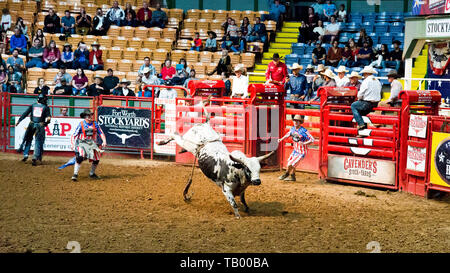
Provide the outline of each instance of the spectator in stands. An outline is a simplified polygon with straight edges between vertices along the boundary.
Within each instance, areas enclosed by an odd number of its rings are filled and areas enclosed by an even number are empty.
[[[228,27],[231,23],[232,18],[230,17],[228,17],[224,23],[221,24],[222,28],[224,31],[226,33],[228,29]]]
[[[113,95],[118,96],[129,96],[134,97],[136,96],[134,92],[130,89],[127,87],[132,83],[125,78],[123,78],[120,82],[119,87],[115,89],[114,88]]]
[[[60,30],[60,19],[57,14],[56,14],[52,8],[50,8],[49,11],[48,15],[45,17],[44,22],[44,32],[51,33],[53,34],[59,32]]]
[[[316,72],[317,73],[315,77],[313,79],[312,88],[312,92],[311,96],[310,101],[314,101],[318,99],[319,97],[317,92],[320,87],[324,85],[325,81],[323,76],[322,74],[326,69],[324,65],[323,64],[319,64],[314,72]]]
[[[366,30],[363,28],[361,28],[360,31],[360,36],[357,42],[357,46],[361,48],[362,46],[363,48],[364,41],[367,41],[370,48],[371,47],[373,46],[373,41],[371,37],[367,35]]]
[[[135,11],[134,11],[130,2],[126,3],[124,11],[125,12],[125,16],[126,18],[128,14],[131,14],[133,20],[136,20],[137,16]]]
[[[247,40],[248,38],[249,33],[251,33],[252,29],[252,27],[248,18],[249,17],[244,17],[241,24],[240,29],[243,35]]]
[[[91,33],[92,35],[101,36],[105,36],[107,33],[109,29],[110,25],[109,21],[105,15],[103,15],[103,12],[101,8],[98,8],[96,12],[96,14],[93,19],[93,24]]]
[[[380,49],[375,53],[376,60],[373,61],[369,66],[378,68],[382,68],[382,62],[385,61],[389,61],[390,56],[387,45],[386,44],[382,44]]]
[[[43,68],[43,53],[44,49],[40,46],[40,42],[39,39],[35,39],[34,41],[33,39],[33,46],[29,49],[28,56],[29,60],[26,64],[26,69],[35,67],[42,68]]]
[[[189,77],[190,72],[191,68],[187,65],[186,60],[183,58],[181,58],[178,65],[177,63],[175,67],[176,69],[176,74],[173,79],[173,82],[175,81],[175,84],[178,85],[182,85],[185,81],[185,79]],[[177,78],[176,82],[174,79]]]
[[[65,11],[65,16],[61,18],[61,33],[64,34],[75,34],[75,19],[74,17],[70,15],[70,11],[68,10]]]
[[[248,96],[248,90],[249,80],[247,76],[243,75],[245,69],[242,65],[238,65],[234,68],[235,76],[231,76],[232,82],[232,89],[231,87],[232,92],[230,97],[233,98],[247,98]]]
[[[2,17],[0,22],[1,26],[1,30],[8,31],[11,27],[12,23],[12,19],[10,14],[9,9],[5,8],[2,11]]]
[[[151,75],[151,70],[147,67],[143,69],[142,74],[137,80],[137,83],[140,91],[145,91],[144,92],[144,97],[152,97],[152,88],[148,88],[144,89],[144,86],[149,85],[159,85],[159,80],[156,75]],[[154,92],[156,93],[159,92],[159,88],[155,88]],[[142,96],[141,92],[138,94],[141,98]]]
[[[349,79],[349,83],[348,81],[345,85],[345,87],[356,87],[358,91],[360,90],[361,82],[359,80],[363,77],[361,76],[360,76],[358,72],[354,71],[346,77],[350,78]]]
[[[307,84],[305,96],[304,100],[306,101],[310,101],[308,100],[312,99],[312,93],[313,95],[312,88],[313,80],[316,75],[314,72],[314,67],[310,64],[307,65],[304,76],[306,77],[306,86]]]
[[[191,69],[189,73],[189,75],[187,79],[186,77],[184,84],[183,82],[183,87],[186,88],[188,88],[188,85],[191,80],[198,80],[198,78],[196,78],[196,73],[195,69]]]
[[[73,65],[74,58],[74,54],[72,50],[72,45],[68,43],[65,43],[61,55],[60,61],[61,67],[67,68],[68,69],[72,69]]]
[[[119,85],[119,78],[113,75],[113,71],[110,67],[107,71],[107,76],[103,79],[103,83],[105,95],[109,95],[111,91],[112,90],[116,89]]]
[[[345,9],[345,5],[343,4],[341,4],[339,9],[337,13],[337,21],[340,22],[344,22],[344,24],[347,20],[347,13]]]
[[[17,49],[21,55],[26,55],[27,51],[27,41],[26,37],[22,34],[19,28],[15,28],[14,30],[15,34],[11,36],[10,43],[10,51],[12,54],[13,50]]]
[[[91,17],[87,14],[85,9],[86,8],[82,7],[80,9],[80,14],[76,19],[76,33],[80,35],[86,35],[89,33],[92,26],[92,21]]]
[[[342,58],[342,53],[343,49],[337,46],[339,45],[339,44],[337,40],[334,40],[332,44],[333,46],[330,48],[329,49],[326,58],[326,65],[337,67],[337,66],[339,62]]]
[[[228,73],[230,72],[231,68],[231,59],[229,55],[228,54],[228,50],[224,49],[222,51],[222,55],[217,65],[212,72],[208,73],[209,76],[213,75],[216,71],[217,73],[217,75],[222,75],[223,72]]]
[[[293,75],[286,80],[285,89],[286,91],[290,90],[290,99],[294,101],[304,101],[307,91],[307,77],[300,73],[301,70],[303,70],[303,66],[299,65],[298,63],[294,63],[292,67],[290,67],[291,70]],[[293,104],[294,108],[299,109],[304,109],[304,104]]]
[[[279,0],[275,0],[273,4],[269,7],[269,14],[267,20],[273,20],[277,22],[277,26],[276,28],[278,31],[281,30],[282,23],[283,21],[283,17],[286,12],[286,8],[282,3],[281,5]],[[268,16],[262,15],[265,17],[267,17]],[[263,21],[265,21],[264,18]]]
[[[7,54],[9,45],[9,39],[5,30],[1,30],[0,35],[0,54]]]
[[[368,66],[371,62],[371,58],[373,54],[373,51],[371,47],[369,47],[369,44],[367,40],[365,40],[363,44],[363,47],[359,49],[357,56],[357,59],[356,66],[360,66],[360,67],[364,66]]]
[[[55,87],[59,87],[64,85],[63,82],[66,84],[72,82],[72,76],[66,72],[66,68],[62,66],[61,67],[59,71],[55,76],[54,81]],[[72,93],[71,88],[69,94],[71,94]]]
[[[200,35],[197,31],[195,34],[194,40],[191,42],[191,46],[192,46],[190,50],[200,51],[202,48],[202,39],[200,39]]]
[[[7,88],[7,92],[12,93],[22,93],[22,73],[18,71],[14,71],[16,70],[11,66],[8,66],[8,75]]]
[[[225,72],[221,73],[222,81],[224,81],[225,86],[225,90],[223,96],[227,97],[231,96],[231,83],[229,79],[229,74]]]
[[[314,65],[323,64],[325,64],[326,54],[327,54],[325,49],[321,46],[321,42],[319,41],[316,42],[316,46],[313,50],[312,55],[312,60]]]
[[[231,50],[232,44],[233,46],[233,41],[231,39],[230,35],[226,35],[223,40],[222,44],[221,45],[222,50]]]
[[[88,96],[97,96],[101,95],[105,93],[103,85],[103,80],[100,76],[96,75],[94,78],[94,83],[89,86],[87,93]]]
[[[13,67],[15,71],[21,72],[22,71],[23,71],[25,65],[23,59],[19,57],[19,53],[18,49],[14,49],[12,53],[12,56],[9,57],[6,62],[7,65]]]
[[[325,17],[327,21],[331,21],[331,17],[337,15],[337,9],[335,4],[331,3],[331,0],[326,0],[326,2],[327,3],[323,4],[324,17]]]
[[[230,40],[234,42],[238,39],[238,35],[237,33],[239,29],[235,23],[235,20],[233,19],[231,19],[231,22],[227,29],[226,34],[230,36]]]
[[[352,57],[349,63],[348,67],[352,67],[354,66],[357,59],[358,51],[359,53],[359,48],[353,39],[354,38],[350,38],[348,44],[350,49],[352,53]]]
[[[39,78],[38,81],[38,86],[35,88],[33,93],[35,94],[39,94],[44,93],[42,94],[49,95],[50,93],[50,89],[46,84],[45,86],[45,82],[44,78]]]
[[[266,76],[266,83],[270,83],[278,85],[284,85],[287,77],[288,76],[287,67],[284,63],[280,61],[280,57],[278,53],[274,53],[272,58],[272,62],[269,63],[265,74]]]
[[[89,54],[89,69],[93,71],[102,70],[104,66],[102,58],[102,50],[99,49],[100,45],[97,41],[94,41],[92,45],[92,49],[90,53]]]
[[[7,69],[6,71],[5,66],[1,65],[0,68],[0,92],[7,92],[7,88],[8,76]]]
[[[72,79],[72,95],[74,96],[78,95],[85,96],[87,92],[88,83],[88,79],[84,72],[84,70],[80,68],[78,68],[76,74]]]
[[[267,39],[267,31],[264,23],[261,23],[261,21],[260,17],[256,17],[254,26],[249,35],[249,42],[260,41],[263,43],[265,43]]]
[[[44,49],[43,58],[44,63],[43,64],[43,68],[47,69],[47,68],[51,67],[52,68],[59,68],[59,61],[61,57],[61,54],[59,49],[57,48],[56,43],[53,39],[49,42],[49,46]]]
[[[125,13],[123,9],[119,7],[118,1],[114,1],[112,6],[108,11],[106,15],[106,16],[112,25],[121,26],[121,22],[125,19]]]
[[[32,38],[33,42],[35,39],[39,39],[40,43],[40,47],[45,48],[47,46],[47,42],[43,31],[42,29],[37,29],[34,36]]]
[[[308,17],[306,22],[309,29],[312,30],[317,26],[319,18],[317,14],[315,13],[315,9],[313,7],[309,7],[308,10]]]
[[[339,35],[340,27],[338,23],[336,21],[336,15],[335,17],[334,15],[330,17],[330,23],[326,26],[323,37],[323,41],[326,42],[330,41],[330,43],[333,43],[334,40],[337,39],[338,35]]]
[[[335,81],[336,75],[330,70],[332,69],[326,69],[325,71],[320,74],[324,77],[324,82],[322,86],[327,87],[335,87],[337,86]]]
[[[396,40],[393,42],[394,48],[389,54],[389,61],[383,61],[382,63],[382,67],[384,68],[391,67],[395,67],[395,70],[398,71],[400,70],[401,63],[402,59],[402,55],[403,53],[400,47],[401,42],[397,40]]]
[[[352,51],[350,48],[349,44],[347,42],[344,47],[342,51],[342,59],[339,61],[338,66],[351,67],[352,67],[353,64]]]
[[[156,10],[152,12],[152,18],[150,23],[151,27],[157,27],[164,28],[168,21],[167,13],[162,10],[161,9],[161,5],[158,3],[156,6]]]
[[[68,82],[67,83],[65,78],[62,78],[59,86],[55,86],[54,91],[53,89],[53,94],[56,95],[65,95],[67,96],[72,95],[72,87],[70,83],[72,81]]]
[[[208,51],[215,52],[217,49],[217,42],[216,37],[217,37],[216,33],[212,31],[208,31],[208,39],[206,41],[205,46],[205,50]]]
[[[125,18],[121,23],[121,26],[125,26],[136,27],[138,26],[138,23],[136,19],[134,18],[133,17],[131,13],[128,13]]]
[[[75,59],[73,63],[73,68],[76,69],[80,68],[84,69],[88,69],[89,65],[89,51],[87,48],[86,44],[82,41],[81,40],[78,44],[78,48],[76,49],[74,53]]]
[[[394,107],[400,107],[402,103],[402,102],[399,98],[399,94],[402,89],[403,91],[403,87],[401,83],[398,79],[400,77],[397,72],[396,70],[391,70],[387,75],[388,80],[391,86],[389,99],[384,102],[380,102],[380,106],[386,106],[388,105]]]
[[[25,23],[22,17],[18,17],[16,21],[15,28],[17,28],[21,31],[19,32],[24,35],[27,41],[29,40],[28,33],[28,27]]]
[[[301,21],[301,26],[297,29],[299,29],[299,35],[297,41],[299,43],[305,43],[310,44],[312,39],[311,36],[311,30],[308,25],[305,21]]]
[[[364,78],[359,91],[357,95],[358,101],[352,103],[351,108],[354,118],[358,125],[357,129],[359,135],[359,130],[367,129],[367,125],[363,120],[362,116],[367,114],[371,112],[373,108],[377,107],[378,104],[381,99],[381,92],[382,86],[379,80],[374,77],[373,74],[377,74],[377,71],[371,67],[367,66],[359,73],[363,74]]]
[[[175,67],[172,66],[172,62],[170,59],[166,59],[164,65],[161,70],[162,80],[164,80],[164,81],[172,79],[176,73],[176,71]]]
[[[323,21],[321,20],[319,20],[316,27],[312,30],[312,41],[322,41],[323,37],[323,36],[325,33],[325,29],[323,27]]]
[[[138,71],[138,75],[141,76],[143,75],[143,71],[146,67],[147,68],[150,70],[150,74],[152,75],[156,75],[156,70],[154,66],[152,65],[149,57],[145,57],[144,60],[144,64],[140,67]]]
[[[238,34],[238,36],[236,41],[235,41],[231,47],[231,49],[233,52],[238,54],[243,53],[246,51],[246,46],[247,42],[241,31],[239,29]]]
[[[152,11],[149,9],[148,4],[145,0],[143,3],[143,7],[139,9],[138,13],[137,14],[137,20],[139,24],[139,25],[144,26],[148,28],[151,27]]]
[[[60,110],[60,116],[65,117],[69,116],[68,115],[68,108],[66,107],[61,107]]]
[[[346,68],[345,66],[340,66],[334,71],[337,73],[337,77],[334,78],[337,87],[342,87],[346,85],[349,81],[349,79],[350,78],[346,77],[346,73],[349,72]]]
[[[318,15],[319,19],[323,21],[324,17],[324,7],[323,0],[317,0],[316,3],[312,4],[311,7],[311,9],[312,7],[317,15]]]

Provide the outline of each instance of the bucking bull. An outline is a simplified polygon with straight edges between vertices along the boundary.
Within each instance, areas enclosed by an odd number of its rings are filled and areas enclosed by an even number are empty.
[[[192,153],[198,160],[198,164],[202,172],[210,179],[219,186],[232,207],[234,211],[236,218],[240,218],[238,207],[235,200],[235,196],[239,196],[246,212],[248,212],[249,208],[245,200],[245,189],[250,185],[261,185],[260,174],[261,162],[276,152],[273,151],[263,156],[247,158],[241,151],[229,152],[223,143],[219,134],[210,126],[209,121],[205,123],[195,125],[191,128],[182,136],[176,133],[170,136],[170,138],[162,141],[157,144],[164,145],[174,140],[185,151]],[[187,193],[192,181],[190,178],[183,193],[185,201],[191,200]]]

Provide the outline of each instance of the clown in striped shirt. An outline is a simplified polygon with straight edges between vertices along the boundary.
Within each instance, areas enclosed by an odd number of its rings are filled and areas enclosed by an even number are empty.
[[[292,136],[293,144],[293,150],[288,160],[288,169],[284,174],[279,177],[280,180],[289,181],[296,181],[295,174],[295,169],[299,163],[306,155],[308,150],[307,145],[314,143],[314,138],[308,131],[308,130],[301,126],[303,124],[304,120],[303,116],[297,115],[293,118],[294,125],[288,133],[277,141],[280,142]]]

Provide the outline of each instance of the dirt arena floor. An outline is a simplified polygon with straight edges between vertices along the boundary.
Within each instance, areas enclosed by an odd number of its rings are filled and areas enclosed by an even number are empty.
[[[197,169],[191,189],[194,193],[192,201],[188,203],[183,202],[182,193],[191,168],[167,162],[158,162],[146,160],[103,159],[98,170],[101,180],[93,181],[88,178],[89,164],[82,165],[78,184],[70,182],[73,167],[62,170],[56,169],[68,159],[57,157],[46,157],[42,166],[33,167],[30,162],[25,163],[19,162],[20,156],[15,154],[0,154],[0,252],[71,252],[65,248],[70,240],[79,242],[82,252],[361,252],[369,252],[366,247],[369,242],[378,241],[382,252],[450,252],[450,197],[428,200],[403,193],[319,182],[315,174],[298,174],[296,183],[277,181],[278,172],[266,172],[261,175],[262,185],[248,187],[246,198],[251,210],[249,214],[242,212],[242,219],[236,220],[228,203],[218,187],[210,181]]]

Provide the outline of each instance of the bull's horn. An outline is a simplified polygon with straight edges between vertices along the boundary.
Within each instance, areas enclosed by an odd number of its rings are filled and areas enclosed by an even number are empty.
[[[230,154],[229,156],[231,160],[244,165],[246,164],[241,160],[236,157],[234,157]]]
[[[258,157],[257,158],[260,162],[268,158],[276,152],[276,150],[273,151],[268,154]]]

